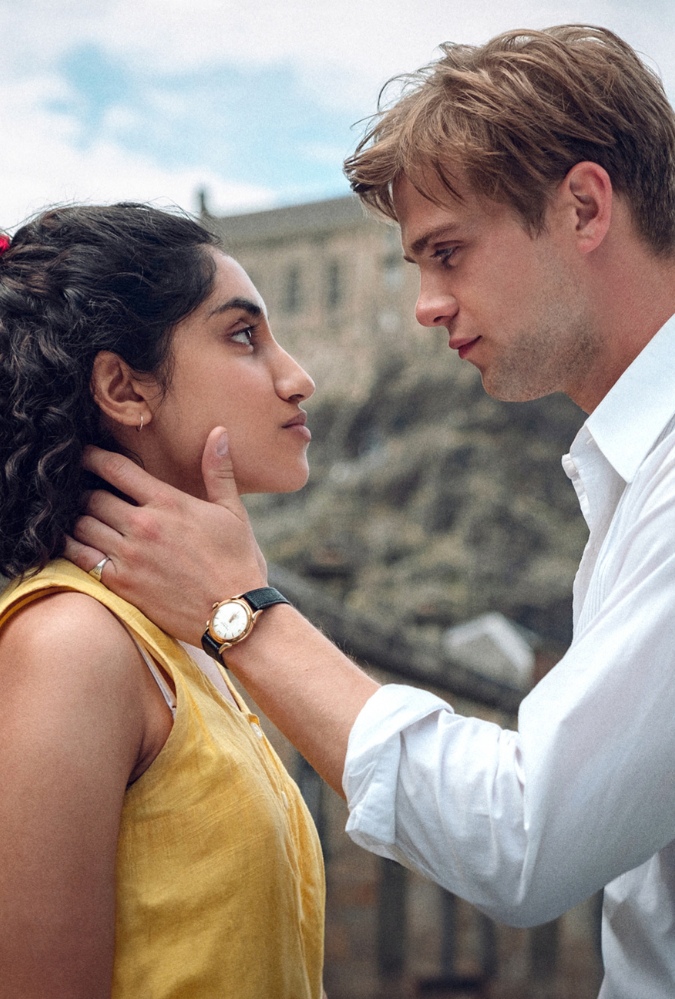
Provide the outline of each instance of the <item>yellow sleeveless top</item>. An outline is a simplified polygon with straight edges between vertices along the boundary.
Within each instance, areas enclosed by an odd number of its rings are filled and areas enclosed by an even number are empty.
[[[239,695],[232,689],[239,710],[222,696],[178,643],[156,627],[136,609],[67,561],[58,559],[33,578],[9,587],[0,597],[0,626],[21,607],[50,591],[73,590],[90,595],[112,611],[175,682],[177,706],[173,728],[163,748],[146,772],[127,790],[121,818],[116,871],[116,929],[112,999],[320,999],[322,992],[323,936],[325,886],[321,852],[315,828],[297,788]]]

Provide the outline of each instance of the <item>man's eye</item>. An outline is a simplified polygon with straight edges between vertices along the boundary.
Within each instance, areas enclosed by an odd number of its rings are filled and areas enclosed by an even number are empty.
[[[451,259],[454,255],[458,247],[447,247],[438,249],[432,254],[433,258],[438,260],[445,265],[449,265]]]

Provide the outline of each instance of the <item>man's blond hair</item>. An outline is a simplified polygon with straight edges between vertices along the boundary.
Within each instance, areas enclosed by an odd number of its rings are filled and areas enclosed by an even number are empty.
[[[656,253],[670,253],[675,247],[675,117],[658,76],[641,61],[630,46],[607,29],[582,25],[564,25],[540,31],[517,30],[502,34],[482,46],[443,44],[441,58],[410,76],[394,78],[403,87],[397,102],[381,108],[344,168],[354,191],[368,204],[395,220],[392,192],[395,181],[404,175],[428,198],[438,177],[450,196],[457,196],[457,181],[464,177],[478,195],[512,206],[532,234],[542,232],[549,195],[574,164],[588,159],[606,168],[616,192],[630,204],[637,232]]]

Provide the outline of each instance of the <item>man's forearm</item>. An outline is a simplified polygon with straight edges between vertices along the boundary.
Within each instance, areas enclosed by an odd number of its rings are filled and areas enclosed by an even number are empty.
[[[324,779],[343,797],[342,778],[349,734],[360,710],[379,685],[354,664],[293,608],[287,605],[276,605],[265,611],[249,638],[227,652],[225,657],[229,668],[268,717],[297,748]]]

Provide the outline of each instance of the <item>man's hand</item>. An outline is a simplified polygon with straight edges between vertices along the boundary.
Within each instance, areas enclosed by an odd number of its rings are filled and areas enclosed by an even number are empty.
[[[137,503],[137,507],[105,491],[92,492],[85,515],[76,522],[73,539],[68,539],[64,555],[87,572],[108,555],[102,578],[106,586],[141,610],[161,628],[176,637],[198,645],[213,603],[247,590],[267,585],[266,565],[252,531],[247,514],[237,492],[224,428],[215,428],[207,438],[202,461],[202,473],[209,501],[197,499],[155,479],[128,458],[92,447],[87,450],[84,466]]]

